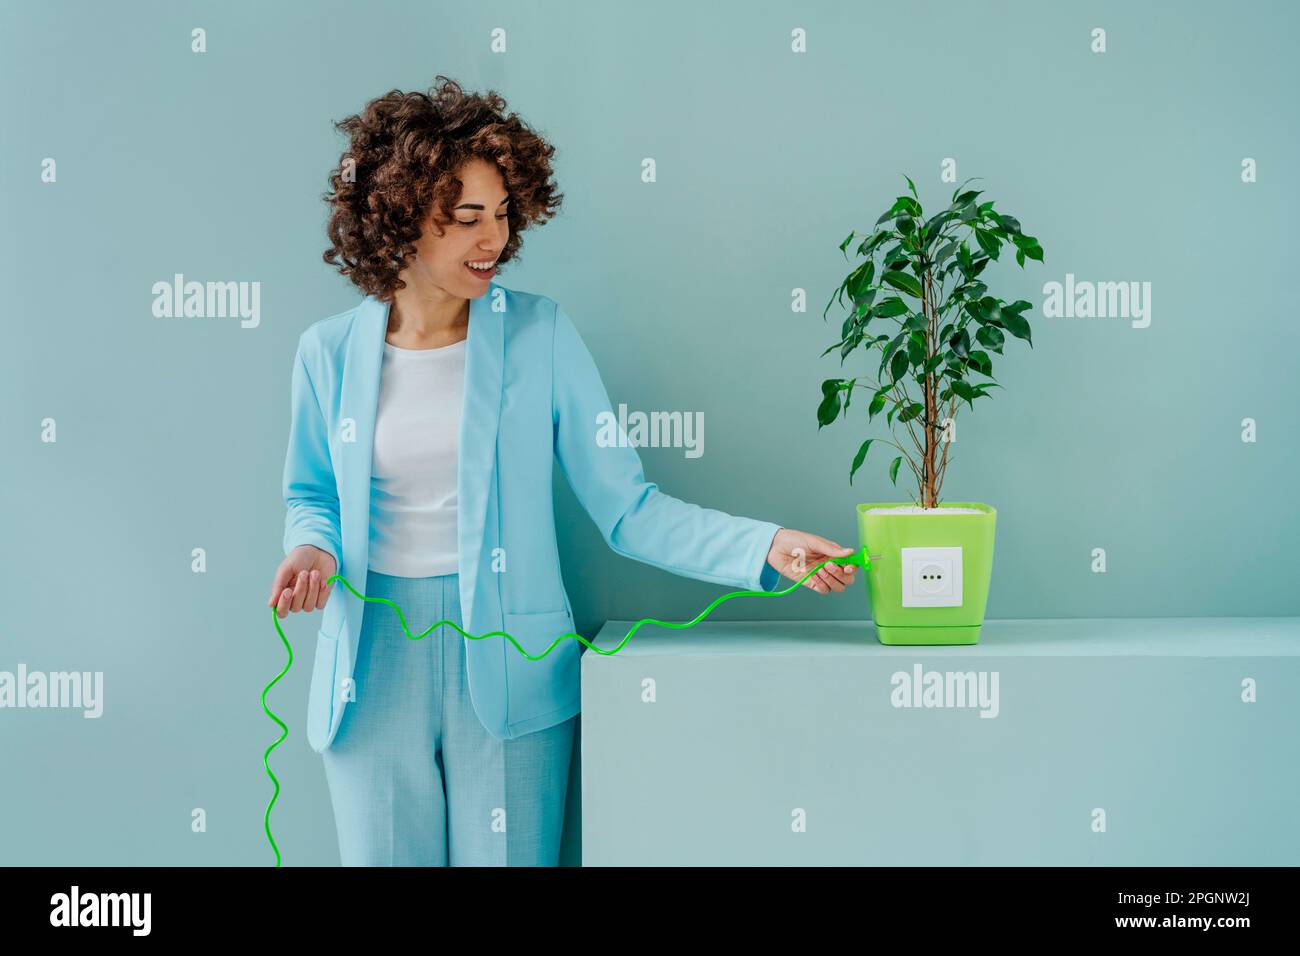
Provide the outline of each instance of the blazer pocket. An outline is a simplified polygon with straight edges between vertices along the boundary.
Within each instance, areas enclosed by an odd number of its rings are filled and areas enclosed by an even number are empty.
[[[316,738],[324,738],[331,724],[335,693],[334,685],[339,644],[337,635],[332,635],[322,629],[317,632],[316,648],[310,687],[307,719],[309,732]]]
[[[565,607],[557,610],[536,612],[503,612],[504,629],[529,654],[535,657],[544,653],[558,637],[574,631],[573,619]],[[562,639],[559,644],[545,659],[560,653],[566,643],[578,644],[577,640],[570,636]],[[518,657],[518,649],[511,647],[510,652]]]
[[[321,610],[321,618],[318,633],[335,640],[341,636],[346,620],[346,609],[343,603],[342,595],[332,592],[325,608]]]

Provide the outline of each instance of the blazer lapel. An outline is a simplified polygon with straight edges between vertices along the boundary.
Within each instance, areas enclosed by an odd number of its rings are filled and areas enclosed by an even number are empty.
[[[496,286],[490,283],[488,292],[470,301],[458,457],[458,535],[460,587],[465,629],[473,630],[471,623],[492,471],[496,463],[496,448],[502,396],[504,353],[503,313],[493,311],[491,303]],[[374,434],[378,408],[383,352],[389,314],[389,304],[369,295],[358,308],[348,344],[340,395],[341,416],[354,418],[356,454],[345,451],[339,484],[341,519],[348,579],[363,595],[367,575]],[[347,592],[349,630],[355,648],[364,602]]]
[[[459,580],[461,596],[463,627],[472,633],[480,630],[475,609],[480,560],[492,473],[497,464],[497,442],[503,393],[504,339],[504,313],[493,310],[492,303],[497,287],[490,282],[487,293],[470,301],[461,424],[459,434],[458,503]]]

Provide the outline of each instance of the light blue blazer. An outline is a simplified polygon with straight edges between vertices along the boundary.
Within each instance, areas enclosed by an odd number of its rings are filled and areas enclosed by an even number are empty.
[[[459,586],[463,628],[474,635],[504,629],[534,656],[574,627],[571,604],[563,585],[555,529],[551,467],[557,461],[578,498],[613,551],[680,575],[738,588],[773,591],[781,578],[765,561],[779,525],[708,509],[671,497],[646,480],[636,447],[597,442],[602,413],[614,414],[597,368],[569,315],[552,299],[491,284],[485,295],[470,301],[458,467]],[[351,310],[314,322],[300,337],[292,375],[291,424],[282,486],[287,509],[283,544],[285,552],[309,543],[334,555],[340,573],[363,595],[367,592],[372,450],[389,305],[369,295]],[[501,635],[472,641],[445,624],[423,640],[463,640],[473,707],[490,734],[510,739],[569,719],[580,711],[580,643],[568,637],[542,660],[527,660]],[[331,746],[348,702],[365,602],[335,580],[317,635],[306,726],[309,745],[319,753]],[[406,621],[416,635],[435,622]]]

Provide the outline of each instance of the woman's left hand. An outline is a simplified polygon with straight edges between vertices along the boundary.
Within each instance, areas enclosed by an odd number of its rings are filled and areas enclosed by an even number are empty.
[[[811,568],[829,558],[843,557],[853,553],[855,549],[843,547],[828,539],[811,533],[782,528],[775,534],[766,562],[784,576],[796,582],[805,577]],[[833,591],[840,592],[855,581],[856,565],[840,565],[828,563],[803,582],[805,586],[824,594]]]

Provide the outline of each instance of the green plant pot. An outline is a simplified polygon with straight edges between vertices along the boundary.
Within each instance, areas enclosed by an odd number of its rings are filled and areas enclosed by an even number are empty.
[[[941,645],[978,643],[985,612],[993,562],[996,510],[987,504],[972,502],[946,502],[940,508],[977,508],[981,514],[867,514],[870,508],[907,507],[907,503],[863,503],[857,506],[860,540],[870,561],[866,576],[873,620],[880,643],[891,645]]]

